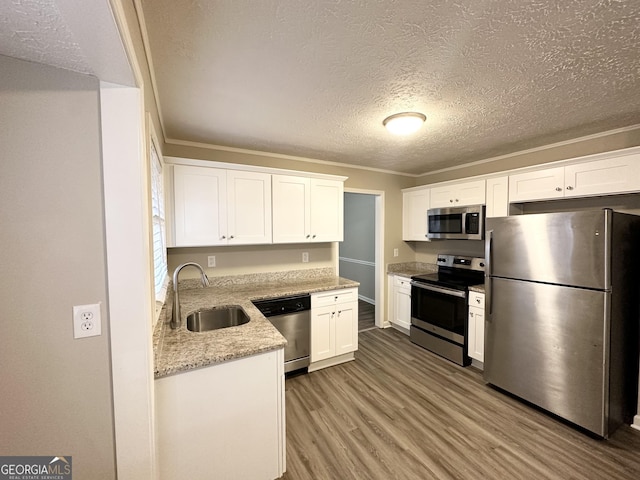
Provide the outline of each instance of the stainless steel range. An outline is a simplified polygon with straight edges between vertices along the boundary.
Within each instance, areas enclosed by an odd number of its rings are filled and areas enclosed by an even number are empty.
[[[411,318],[410,337],[411,341],[462,366],[470,365],[468,354],[468,286],[484,284],[484,258],[439,254],[437,257],[438,273],[413,276],[411,284]]]

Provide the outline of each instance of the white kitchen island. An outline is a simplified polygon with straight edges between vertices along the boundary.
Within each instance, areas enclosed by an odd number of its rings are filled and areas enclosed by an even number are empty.
[[[159,478],[163,480],[179,480],[240,479],[271,480],[281,477],[285,470],[284,349],[279,349],[157,379],[155,383]]]
[[[201,288],[197,279],[181,281],[180,300],[182,322],[177,329],[170,328],[172,298],[170,294],[154,330],[155,415],[157,455],[159,478],[163,480],[236,479],[269,480],[281,477],[286,468],[284,347],[287,341],[251,302],[257,300],[323,292],[347,292],[357,298],[358,283],[335,276],[332,269],[314,269],[298,272],[252,274],[211,279],[211,287]],[[236,305],[248,315],[249,322],[242,325],[197,333],[188,330],[185,317],[196,311]]]

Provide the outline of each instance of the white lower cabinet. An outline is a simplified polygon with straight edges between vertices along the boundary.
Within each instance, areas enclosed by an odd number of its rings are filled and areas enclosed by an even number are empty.
[[[311,350],[309,372],[354,359],[354,353],[358,347],[358,292],[357,288],[316,293],[311,295]]]
[[[273,351],[160,378],[155,381],[157,450],[159,479],[164,480],[178,480],[241,479],[271,480],[281,477],[286,469],[285,451],[284,349]]]
[[[399,275],[392,275],[392,312],[391,321],[392,325],[408,335],[411,323],[411,287],[409,278]]]
[[[484,362],[484,315],[485,311],[484,304],[484,293],[470,291],[469,296],[468,333],[468,354],[472,359],[482,363]]]

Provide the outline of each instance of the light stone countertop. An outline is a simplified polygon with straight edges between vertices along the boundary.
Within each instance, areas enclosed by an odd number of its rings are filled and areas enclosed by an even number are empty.
[[[173,300],[172,289],[169,290],[166,303],[154,330],[153,340],[154,350],[154,377],[158,378],[186,371],[281,348],[286,345],[286,340],[278,331],[259,311],[251,302],[256,300],[340,289],[357,287],[360,283],[332,275],[328,276],[322,271],[312,278],[281,275],[247,276],[225,277],[221,280],[212,279],[212,285],[206,288],[198,287],[199,280],[180,281],[180,298],[182,322],[179,328],[174,330],[169,325]],[[243,325],[198,333],[190,332],[186,327],[186,316],[198,310],[214,307],[223,307],[231,305],[240,305],[250,318],[249,322]]]
[[[415,275],[418,275],[437,272],[438,266],[433,264],[418,262],[404,262],[406,263],[387,264],[387,273],[390,274],[398,275],[410,278]]]
[[[469,287],[469,290],[472,291],[479,293],[485,293],[485,288],[484,284],[477,284],[479,285],[474,285]]]

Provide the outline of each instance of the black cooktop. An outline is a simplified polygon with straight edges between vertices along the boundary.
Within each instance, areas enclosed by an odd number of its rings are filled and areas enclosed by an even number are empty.
[[[412,276],[411,279],[416,281],[429,284],[438,285],[462,291],[466,291],[469,286],[481,284],[484,282],[484,272],[459,272],[442,271],[442,267],[438,273],[420,275]]]

